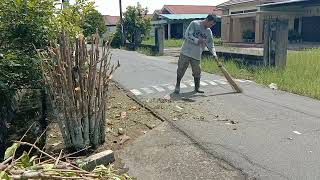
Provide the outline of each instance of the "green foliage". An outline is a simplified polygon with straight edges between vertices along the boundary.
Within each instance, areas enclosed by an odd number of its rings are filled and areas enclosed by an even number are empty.
[[[137,53],[138,52],[142,54],[144,54],[148,56],[157,56],[159,55],[150,48],[146,47],[140,47],[137,49]]]
[[[116,171],[111,167],[113,166],[105,167],[104,165],[100,165],[96,167],[93,171],[93,173],[94,173],[98,175],[102,178],[103,177],[109,177],[110,179],[119,180],[133,180],[133,178],[132,178],[126,174],[118,175]]]
[[[45,48],[49,43],[51,41],[55,40],[58,34],[63,30],[64,30],[72,36],[70,37],[75,37],[84,30],[81,28],[95,28],[96,26],[101,26],[102,16],[94,10],[93,3],[88,0],[77,0],[75,4],[71,5],[66,5],[64,9],[59,11],[54,7],[55,0],[7,0],[0,3],[0,53],[4,54],[5,58],[0,61],[0,92],[5,94],[12,90],[28,86],[38,85],[38,82],[42,79],[40,68],[40,60],[37,56],[35,48]],[[96,16],[99,16],[100,22],[94,20]],[[85,32],[89,32],[90,30],[85,29]],[[99,31],[104,29],[99,27]],[[90,24],[88,22],[92,20]]]
[[[7,50],[6,52],[0,50],[0,51],[4,53],[4,59],[0,60],[0,86],[2,90],[7,89],[18,89],[24,87],[35,86],[39,85],[40,80],[42,76],[39,67],[40,59],[34,56],[26,54],[24,52],[17,50]]]
[[[19,144],[18,143],[14,143],[12,146],[6,149],[4,159],[7,159],[15,154],[16,151],[19,146]]]
[[[2,0],[0,4],[0,46],[4,47],[3,46],[22,50],[26,53],[30,51],[34,54],[34,46],[37,48],[42,48],[48,44],[48,40],[54,37],[53,31],[52,30],[53,26],[54,8],[54,0]]]
[[[0,171],[0,179],[3,180],[10,180],[13,178],[10,178],[8,174],[4,171]]]
[[[120,25],[117,25],[117,29],[116,33],[112,34],[114,35],[111,35],[109,39],[111,39],[111,46],[114,48],[119,48],[121,45],[121,30]]]
[[[19,157],[14,153],[20,144],[15,142],[11,147],[9,147],[6,151],[8,157],[15,155],[14,159],[16,160],[12,164],[10,160],[2,165],[7,166],[12,165],[12,168],[6,169],[0,172],[0,180],[12,180],[14,175],[15,179],[50,179],[49,176],[55,176],[55,179],[77,179],[81,178],[86,179],[92,179],[93,176],[96,179],[103,179],[126,180],[133,180],[133,178],[126,174],[121,173],[114,169],[112,165],[108,166],[100,165],[95,167],[95,169],[91,172],[82,171],[77,168],[76,169],[68,163],[61,159],[60,160],[52,155],[50,156],[56,159],[54,161],[51,159],[48,161],[39,163],[35,160],[39,157],[35,156],[30,157],[26,151]],[[14,174],[12,170],[15,170],[16,173]]]
[[[266,85],[273,83],[278,85],[279,89],[302,95],[320,99],[320,81],[319,77],[320,71],[320,63],[319,59],[320,55],[320,49],[310,49],[310,50],[290,52],[288,54],[287,61],[287,65],[285,69],[273,67],[272,68],[264,67],[250,67],[243,65],[231,60],[223,62],[226,68],[232,76],[237,78],[252,79],[259,83]],[[212,73],[220,73],[221,72],[212,59],[205,58],[202,62],[202,67],[204,71]]]
[[[106,32],[106,28],[102,14],[97,11],[98,10],[92,9],[91,11],[87,13],[84,17],[82,28],[83,28],[85,37],[91,36],[92,34],[96,33],[96,29],[98,29],[98,31],[100,34],[101,35],[105,33]]]
[[[126,11],[124,14],[123,22],[124,26],[125,36],[125,39],[132,43],[136,42],[134,40],[135,36],[147,37],[149,35],[151,28],[151,19],[146,16],[148,12],[147,8],[142,8],[140,4],[136,5],[138,6],[128,6]],[[120,30],[119,27],[118,30]]]
[[[23,152],[23,156],[22,154],[20,161],[17,163],[17,167],[18,166],[22,168],[27,168],[33,166],[35,163],[35,158],[38,156],[29,157],[28,153],[27,152]]]
[[[85,25],[85,17],[89,14],[94,11],[94,2],[92,2],[88,0],[76,0],[75,4],[65,4],[64,8],[59,12],[55,19],[55,25],[56,33],[60,33],[63,29],[65,31],[73,38],[82,33],[83,33],[83,29],[81,29],[85,26],[87,27],[90,25]]]

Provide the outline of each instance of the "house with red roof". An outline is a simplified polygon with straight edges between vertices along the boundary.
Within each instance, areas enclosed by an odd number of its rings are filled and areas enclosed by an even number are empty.
[[[116,16],[104,15],[104,20],[105,24],[107,27],[107,32],[110,33],[115,33],[116,31],[116,27],[120,20],[120,16]]]

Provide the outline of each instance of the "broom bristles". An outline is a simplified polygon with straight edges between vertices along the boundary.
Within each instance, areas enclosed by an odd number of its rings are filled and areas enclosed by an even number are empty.
[[[227,71],[223,65],[215,58],[215,60],[218,66],[221,70],[227,80],[231,86],[237,93],[241,93],[242,91],[242,90],[233,79],[229,73]],[[211,54],[213,54],[210,50],[207,44],[206,43],[207,48]]]
[[[242,90],[232,78],[231,76],[223,66],[219,66],[224,75],[231,86],[237,93],[241,93],[242,91]]]

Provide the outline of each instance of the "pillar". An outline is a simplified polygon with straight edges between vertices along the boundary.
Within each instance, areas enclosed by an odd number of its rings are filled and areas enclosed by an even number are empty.
[[[288,19],[281,20],[279,19],[271,19],[265,21],[264,32],[264,64],[267,66],[274,66],[282,68],[286,66],[287,53],[288,37]]]
[[[228,42],[226,43],[230,42],[231,38],[230,40],[230,32],[232,27],[231,24],[231,17],[224,16],[222,17],[221,26],[221,38],[223,42]]]
[[[164,47],[165,35],[164,27],[162,26],[160,26],[156,28],[155,31],[155,43],[157,51],[157,54],[162,55],[163,55],[164,51]]]
[[[168,39],[171,39],[171,25],[172,24],[168,23]]]
[[[232,25],[231,38],[231,42],[243,42],[242,34],[243,30],[240,22],[240,18],[233,18],[232,20],[233,24]]]
[[[263,43],[263,16],[261,14],[257,14],[256,16],[255,25],[255,43]]]

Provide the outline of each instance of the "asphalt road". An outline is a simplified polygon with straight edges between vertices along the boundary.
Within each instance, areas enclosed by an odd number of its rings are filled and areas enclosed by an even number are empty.
[[[177,121],[176,125],[195,141],[205,148],[207,152],[217,158],[222,159],[249,176],[259,179],[281,179],[312,180],[320,179],[320,143],[319,139],[320,131],[320,102],[310,98],[267,88],[250,81],[237,80],[244,90],[243,94],[232,94],[232,89],[225,82],[221,76],[203,73],[202,78],[202,88],[207,92],[202,96],[194,95],[190,98],[194,99],[196,104],[201,106],[204,111],[219,115],[237,122],[234,126],[223,122],[213,121],[211,115],[206,115],[207,121],[200,122],[191,118]],[[113,50],[113,60],[120,60],[121,66],[114,76],[115,80],[142,99],[156,97],[162,97],[172,92],[176,77],[176,68],[175,59],[170,57],[150,57],[133,52],[118,50]],[[191,72],[188,71],[183,80],[184,87],[181,92],[190,92],[193,88]]]

